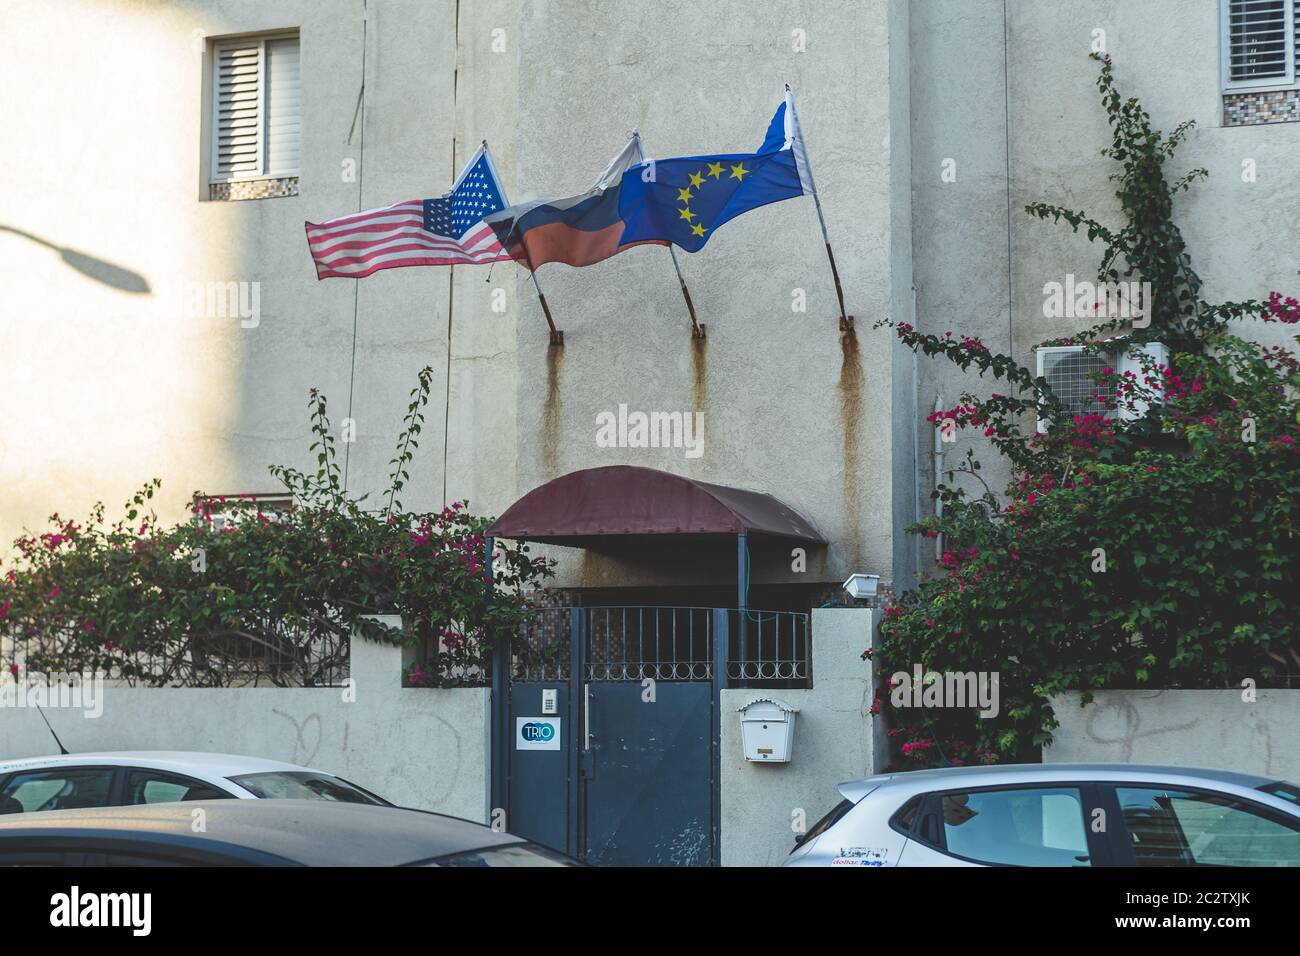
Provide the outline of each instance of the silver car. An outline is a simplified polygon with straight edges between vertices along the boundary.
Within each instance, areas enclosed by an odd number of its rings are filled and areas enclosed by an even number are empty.
[[[879,775],[840,784],[843,800],[799,839],[784,866],[1300,866],[1300,787],[1273,779],[1226,771],[1123,764],[1047,764],[952,768]]]

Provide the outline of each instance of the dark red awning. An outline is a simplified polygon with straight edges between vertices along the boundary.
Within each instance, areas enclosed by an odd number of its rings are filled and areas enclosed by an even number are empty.
[[[609,466],[577,471],[550,481],[520,498],[487,530],[489,536],[583,547],[609,541],[613,537],[655,535],[730,536],[741,534],[784,539],[821,546],[827,542],[810,523],[789,506],[768,494],[703,482],[654,469],[632,466]]]

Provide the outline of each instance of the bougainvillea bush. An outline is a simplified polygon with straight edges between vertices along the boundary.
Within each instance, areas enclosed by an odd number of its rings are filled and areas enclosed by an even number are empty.
[[[215,498],[195,493],[192,520],[172,525],[161,524],[150,505],[160,481],[151,481],[125,506],[123,519],[108,524],[101,504],[83,522],[52,515],[49,530],[17,539],[14,562],[0,578],[0,629],[25,650],[28,671],[99,672],[145,684],[217,685],[263,679],[275,683],[328,684],[345,668],[350,636],[356,630],[369,639],[415,644],[419,658],[406,675],[409,684],[434,686],[485,681],[494,640],[514,634],[532,612],[528,597],[550,573],[549,563],[520,548],[497,545],[489,578],[484,533],[491,519],[471,514],[463,501],[431,514],[405,511],[399,501],[418,444],[432,373],[425,368],[412,395],[386,490],[378,501],[350,497],[343,489],[324,395],[312,390],[310,404],[317,469],[313,475],[277,465],[269,469],[283,484],[293,504],[271,511],[253,497]],[[371,619],[374,614],[401,614],[401,632]]]
[[[1141,371],[1101,370],[1092,403],[1082,415],[1067,412],[1043,380],[974,339],[921,333],[905,323],[894,326],[902,345],[1006,382],[1006,394],[964,395],[956,407],[932,415],[936,427],[976,429],[1012,465],[1013,481],[1000,495],[940,485],[944,513],[909,530],[944,542],[940,569],[886,610],[879,645],[867,651],[884,677],[874,709],[887,711],[898,768],[1036,759],[1057,723],[1048,699],[1064,691],[1109,688],[1233,688],[1300,685],[1300,366],[1289,349],[1256,344],[1231,334],[1229,321],[1247,319],[1294,325],[1300,318],[1300,302],[1275,291],[1261,301],[1207,304],[1172,216],[1172,196],[1206,174],[1199,169],[1169,184],[1163,169],[1191,124],[1164,138],[1135,99],[1122,99],[1114,89],[1110,61],[1103,57],[1099,86],[1115,140],[1103,153],[1119,164],[1117,193],[1128,224],[1113,230],[1079,212],[1045,204],[1026,207],[1031,216],[1065,222],[1104,244],[1100,281],[1149,280],[1155,290],[1146,328],[1112,317],[1060,343],[1135,356]],[[972,709],[892,707],[890,675],[919,664],[927,671],[998,673],[1001,700],[998,716],[980,720]],[[955,469],[966,486],[983,483],[978,460],[971,454]],[[1170,349],[1168,364],[1157,364],[1140,346],[1160,341]],[[1037,434],[1035,418],[1048,421],[1047,434]]]

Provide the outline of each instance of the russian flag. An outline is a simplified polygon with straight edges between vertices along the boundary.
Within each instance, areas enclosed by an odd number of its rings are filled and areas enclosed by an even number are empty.
[[[667,245],[662,239],[623,244],[625,224],[620,215],[620,197],[623,174],[640,155],[638,139],[635,134],[586,192],[567,198],[535,200],[510,206],[484,218],[484,222],[493,228],[501,245],[512,258],[534,270],[545,263],[560,262],[573,266],[587,266],[604,260],[633,245],[644,244]]]

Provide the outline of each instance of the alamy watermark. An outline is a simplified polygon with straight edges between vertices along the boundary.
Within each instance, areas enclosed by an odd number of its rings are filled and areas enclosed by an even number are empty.
[[[895,708],[926,707],[979,708],[979,717],[984,718],[996,717],[1000,711],[999,672],[924,672],[921,664],[915,664],[912,672],[899,671],[891,675],[890,701]]]
[[[1066,274],[1064,282],[1050,281],[1043,286],[1043,315],[1048,318],[1113,319],[1130,319],[1135,328],[1149,327],[1153,300],[1151,283],[1134,281],[1108,282],[1076,281],[1074,274]]]
[[[166,314],[177,315],[188,320],[238,319],[241,328],[252,329],[261,325],[261,283],[257,281],[187,281],[189,282],[161,283],[154,293]]]
[[[685,448],[685,458],[694,459],[702,457],[704,445],[704,412],[654,412],[629,411],[627,404],[619,404],[617,412],[601,411],[595,417],[597,446],[603,448]]]
[[[103,716],[104,674],[76,674],[60,672],[43,673],[29,672],[19,678],[7,672],[0,676],[0,708],[80,709],[85,720]]]

